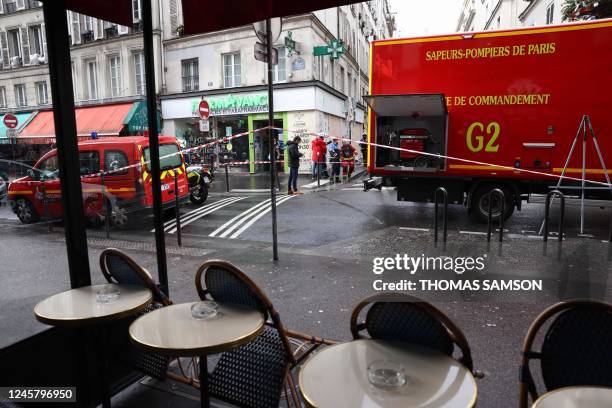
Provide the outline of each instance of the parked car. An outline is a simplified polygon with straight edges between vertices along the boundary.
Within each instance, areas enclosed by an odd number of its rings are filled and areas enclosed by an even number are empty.
[[[7,188],[8,190],[7,184],[1,176],[0,178],[0,200],[3,200],[7,195]]]
[[[89,219],[95,221],[103,217],[106,208],[110,207],[112,220],[116,225],[126,222],[128,213],[149,208],[153,206],[152,181],[149,165],[150,159],[148,138],[140,136],[102,138],[79,143],[79,159],[85,216]],[[9,204],[22,223],[35,223],[42,217],[52,219],[61,218],[63,213],[57,153],[55,149],[46,154],[28,171],[28,175],[12,182],[9,188]],[[184,202],[189,199],[189,190],[184,161],[175,137],[159,136],[159,143],[162,190],[162,205],[165,210],[175,207],[175,175],[177,178],[179,201]]]

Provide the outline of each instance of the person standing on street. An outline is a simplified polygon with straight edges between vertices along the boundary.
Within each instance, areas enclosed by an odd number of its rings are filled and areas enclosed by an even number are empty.
[[[327,147],[324,141],[324,135],[320,135],[312,140],[311,144],[312,156],[312,161],[313,165],[312,170],[312,177],[313,181],[316,177],[317,173],[322,177],[322,164],[325,160]]]
[[[287,143],[287,148],[289,164],[288,194],[289,195],[298,195],[303,194],[297,190],[297,183],[299,164],[299,159],[304,155],[299,152],[299,147],[297,146],[301,143],[301,139],[299,136],[295,136],[293,140]]]
[[[362,135],[360,142],[361,142],[360,147],[361,152],[362,156],[362,161],[363,165],[367,167],[368,146],[367,134],[364,132]]]
[[[331,174],[330,181],[335,182],[340,182],[340,151],[336,139],[331,140],[327,147],[330,160],[331,167]]]
[[[345,139],[342,144],[341,153],[341,163],[343,171],[343,175],[347,175],[349,179],[353,172],[355,165],[355,153],[356,149]]]

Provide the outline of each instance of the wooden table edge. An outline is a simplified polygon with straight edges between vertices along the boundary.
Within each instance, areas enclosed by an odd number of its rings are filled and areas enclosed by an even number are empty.
[[[36,320],[45,324],[57,327],[74,327],[97,324],[98,323],[105,323],[117,320],[139,313],[148,307],[153,302],[153,295],[149,289],[149,296],[146,302],[133,308],[115,313],[99,317],[77,318],[71,318],[61,319],[51,318],[40,314],[37,310],[38,306],[42,301],[37,303],[37,304],[34,308],[34,312]]]
[[[234,341],[222,345],[184,349],[168,349],[150,345],[139,341],[133,337],[131,328],[136,322],[136,321],[145,316],[141,316],[131,324],[128,330],[131,342],[136,346],[146,351],[168,356],[183,357],[190,357],[215,354],[230,350],[250,342],[261,334],[266,322],[262,317],[262,323],[252,332]]]
[[[597,385],[576,385],[572,386],[568,386],[554,389],[547,392],[539,396],[533,404],[531,408],[537,408],[543,398],[555,393],[564,391],[570,389],[591,388],[604,389],[612,391],[612,387],[609,387]]]
[[[318,354],[324,351],[337,346],[348,343],[362,341],[379,341],[384,343],[385,341],[373,339],[357,339],[346,342],[335,344],[324,348],[324,349],[313,353],[300,365],[298,373],[298,389],[305,403],[308,408],[319,408],[316,404],[311,401],[302,388],[302,376],[303,370],[306,364]],[[478,388],[476,381],[472,372],[465,366],[455,359],[440,352],[439,354],[456,362],[462,367],[463,367],[468,374],[473,384],[474,388],[473,396],[468,405],[468,408],[472,408],[476,407]]]

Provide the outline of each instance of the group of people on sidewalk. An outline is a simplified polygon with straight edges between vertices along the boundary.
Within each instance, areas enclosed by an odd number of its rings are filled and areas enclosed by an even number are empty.
[[[340,146],[338,144],[338,139],[334,138],[326,142],[323,135],[321,135],[312,140],[311,146],[312,154],[312,177],[313,181],[318,175],[321,178],[328,178],[334,182],[340,182],[340,170],[341,168],[343,177],[351,177],[355,168],[356,150],[347,140],[343,140]],[[288,142],[289,177],[288,182],[288,195],[303,194],[297,190],[297,182],[299,165],[300,158],[304,156],[299,151],[298,145],[302,142],[300,137],[296,136],[293,140]],[[362,153],[364,160],[367,156],[367,144],[362,144]],[[328,156],[331,169],[331,175],[327,170],[327,160]],[[362,142],[366,139],[364,135]]]

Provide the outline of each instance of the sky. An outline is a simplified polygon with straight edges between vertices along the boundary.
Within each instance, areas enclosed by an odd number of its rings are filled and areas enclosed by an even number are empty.
[[[397,30],[394,37],[410,37],[451,33],[455,31],[462,4],[465,0],[389,0],[391,12],[395,13]]]

